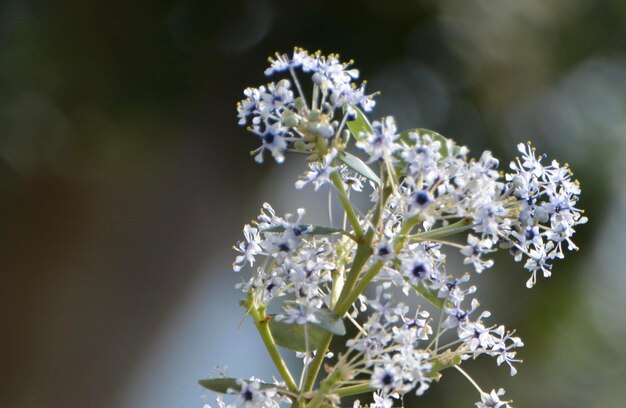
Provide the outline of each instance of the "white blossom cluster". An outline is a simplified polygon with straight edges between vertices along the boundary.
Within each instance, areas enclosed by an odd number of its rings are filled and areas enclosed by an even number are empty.
[[[571,239],[576,225],[586,223],[587,219],[576,206],[580,192],[579,184],[571,179],[571,172],[554,161],[549,165],[543,166],[531,147],[523,144],[517,146],[523,157],[511,163],[511,173],[502,174],[497,170],[499,163],[487,150],[478,160],[467,159],[468,148],[455,146],[448,140],[445,147],[440,140],[434,140],[428,133],[408,132],[404,138],[397,133],[393,118],[384,118],[385,126],[373,126],[374,133],[367,135],[356,145],[370,155],[370,161],[382,160],[403,177],[388,202],[387,224],[385,231],[387,238],[394,235],[405,219],[417,214],[423,222],[424,230],[431,229],[438,222],[446,226],[451,220],[468,219],[475,234],[468,234],[467,245],[461,249],[466,264],[472,264],[478,273],[492,266],[494,262],[484,257],[501,245],[510,248],[517,261],[526,258],[524,266],[531,274],[526,286],[531,287],[536,283],[536,271],[541,271],[545,277],[550,276],[553,258],[563,258],[563,242],[567,243],[567,250],[578,249]]]
[[[522,160],[518,159],[509,165],[513,172],[505,174],[509,189],[519,204],[519,214],[508,231],[502,231],[503,240],[509,240],[516,262],[526,256],[525,266],[532,274],[526,285],[531,288],[536,282],[536,273],[540,270],[545,278],[551,275],[551,259],[563,258],[563,244],[567,243],[567,250],[578,250],[572,239],[574,227],[587,222],[580,209],[576,208],[580,189],[578,182],[571,180],[571,171],[566,167],[561,167],[556,160],[545,166],[540,163],[543,156],[536,157],[534,149],[519,143],[518,148],[522,155]]]
[[[510,401],[501,400],[505,390],[483,391],[461,367],[465,360],[486,356],[494,358],[498,366],[505,364],[515,376],[521,339],[501,325],[487,322],[492,313],[480,309],[470,272],[455,277],[445,269],[449,250],[461,252],[466,266],[478,274],[493,266],[490,254],[503,247],[531,273],[526,286],[533,287],[539,274],[550,277],[553,259],[564,258],[564,250],[578,249],[572,240],[575,227],[588,221],[577,206],[580,188],[567,167],[538,155],[530,145],[518,144],[520,157],[511,162],[507,171],[499,170],[499,161],[487,150],[476,159],[469,157],[469,150],[429,130],[417,129],[400,132],[392,116],[370,123],[364,113],[374,108],[373,96],[365,94],[364,85],[353,84],[359,73],[348,63],[341,63],[336,55],[325,56],[296,49],[291,56],[276,54],[265,74],[289,72],[292,78],[247,90],[238,107],[239,122],[260,138],[263,145],[253,152],[260,162],[266,149],[280,163],[288,151],[308,154],[308,170],[296,180],[295,188],[331,189],[344,208],[343,225],[314,226],[304,222],[305,209],[280,217],[267,202],[254,222],[244,227],[242,240],[236,244],[235,273],[249,266],[254,273],[236,286],[246,294],[242,304],[254,321],[285,383],[277,387],[253,379],[237,382],[231,392],[239,397],[233,406],[218,399],[218,407],[276,407],[286,402],[303,407],[341,406],[341,397],[374,392],[369,406],[357,401],[353,407],[392,407],[409,392],[421,395],[448,370],[459,370],[479,392],[478,408],[512,406]],[[296,384],[275,346],[291,347],[303,361],[303,370]],[[295,70],[310,74],[313,83],[312,98],[307,103]],[[333,335],[351,333],[343,325],[350,325],[355,333],[344,340],[345,348],[334,352],[328,348]],[[353,205],[350,195],[367,191],[372,207],[366,212]],[[288,337],[306,336],[305,349],[275,330],[290,329]],[[346,152],[352,138],[363,159]],[[323,364],[326,376],[313,389]],[[434,314],[421,305],[428,303],[436,309]],[[266,315],[269,306],[277,310],[276,314]],[[315,327],[317,335],[308,337]]]
[[[365,94],[365,84],[356,85],[354,81],[359,77],[359,71],[351,67],[351,62],[343,63],[336,54],[325,56],[319,52],[311,54],[303,49],[295,49],[291,57],[276,53],[276,59],[269,58],[270,66],[264,73],[268,76],[289,71],[292,80],[285,79],[255,88],[247,88],[244,92],[245,99],[240,102],[237,107],[240,125],[248,125],[249,131],[260,138],[262,145],[254,151],[256,161],[263,162],[263,151],[269,151],[277,162],[283,162],[285,151],[292,150],[315,153],[317,144],[326,144],[331,139],[337,137],[341,122],[335,118],[336,111],[344,107],[359,106],[365,111],[371,111],[375,104],[372,95]],[[310,75],[313,83],[312,97],[310,103],[305,99],[304,92],[296,75],[296,69]],[[300,96],[294,94],[292,88],[294,83]]]
[[[406,252],[398,255],[399,261],[393,266],[394,261],[388,260],[384,271],[379,276],[380,285],[376,288],[376,296],[371,299],[361,299],[366,305],[359,308],[363,312],[367,307],[373,311],[357,338],[347,340],[348,350],[361,354],[353,368],[356,374],[370,374],[372,387],[376,389],[375,399],[380,406],[393,406],[393,399],[400,399],[408,392],[414,390],[417,395],[422,395],[429,387],[431,382],[438,377],[441,369],[464,360],[484,355],[494,357],[498,365],[505,363],[509,366],[511,375],[517,374],[513,364],[520,361],[516,358],[517,350],[524,345],[519,337],[515,337],[501,325],[487,325],[484,320],[491,316],[488,311],[478,312],[478,300],[466,298],[475,292],[476,287],[467,285],[469,274],[458,278],[447,275],[443,267],[445,257],[439,250],[439,245],[427,243],[407,245]],[[437,325],[434,330],[428,311],[417,311],[411,315],[409,306],[402,302],[397,302],[389,289],[393,285],[401,287],[405,294],[415,294],[414,288],[421,287],[431,291],[443,300],[444,305]],[[439,342],[445,333],[453,328],[455,337],[443,344]]]
[[[277,297],[289,296],[289,300],[285,302],[284,313],[277,315],[278,319],[291,323],[303,324],[318,321],[315,312],[324,305],[324,298],[329,293],[328,285],[331,281],[330,271],[336,268],[334,261],[335,254],[330,241],[326,238],[309,235],[310,227],[299,224],[305,211],[299,208],[296,216],[288,214],[283,217],[277,216],[269,204],[265,202],[263,209],[256,222],[256,228],[249,225],[244,226],[245,241],[239,242],[235,248],[240,254],[233,265],[234,271],[239,271],[246,262],[253,266],[258,256],[266,256],[266,261],[248,281],[237,285],[244,293],[254,293],[257,304],[268,305]]]

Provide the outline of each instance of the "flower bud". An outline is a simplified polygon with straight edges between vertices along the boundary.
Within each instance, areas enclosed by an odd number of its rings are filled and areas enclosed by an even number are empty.
[[[335,133],[333,127],[327,124],[322,124],[318,126],[317,130],[317,134],[325,138],[331,138],[334,134]]]

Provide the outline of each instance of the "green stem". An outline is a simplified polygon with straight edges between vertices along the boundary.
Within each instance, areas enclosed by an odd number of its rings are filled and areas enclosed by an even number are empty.
[[[265,307],[260,307],[257,309],[254,305],[249,309],[249,312],[252,317],[260,335],[269,353],[271,358],[286,384],[288,389],[292,392],[297,394],[299,391],[297,386],[289,370],[281,356],[269,328],[269,321],[265,314]]]
[[[344,304],[343,299],[350,294],[360,274],[363,267],[371,255],[371,244],[376,232],[376,228],[381,216],[381,209],[389,196],[391,189],[385,188],[382,192],[383,205],[377,205],[376,209],[372,218],[372,225],[358,245],[354,260],[349,271],[340,296],[338,302]],[[333,333],[325,333],[321,340],[315,356],[313,360],[307,368],[306,374],[303,387],[303,391],[311,391],[333,337]],[[342,308],[335,307],[334,310],[339,316],[344,316],[351,304],[342,305]],[[344,184],[341,184],[342,189]]]
[[[313,387],[318,374],[324,359],[333,337],[333,334],[329,332],[325,332],[324,337],[320,340],[320,344],[317,349],[316,354],[313,360],[307,368],[306,375],[304,380],[302,389],[306,392],[311,391]]]
[[[439,228],[434,230],[426,231],[416,234],[411,236],[411,238],[426,239],[438,239],[443,238],[454,235],[460,232],[468,230],[472,228],[471,221],[470,219],[462,219],[462,220],[444,227]]]
[[[333,388],[337,382],[341,380],[342,375],[342,371],[336,368],[328,377],[321,382],[320,387],[316,392],[312,400],[307,404],[307,408],[319,408],[322,404],[329,393]]]
[[[338,315],[342,316],[346,313],[357,298],[367,287],[383,266],[384,262],[380,260],[371,265],[360,280],[358,280],[362,269],[371,255],[371,243],[376,232],[375,228],[369,228],[362,242],[358,245],[354,260],[335,310]],[[333,337],[332,333],[327,333],[321,340],[316,356],[307,369],[303,390],[311,391]],[[412,238],[432,239],[446,237],[471,228],[471,221],[465,219],[442,228],[413,235]],[[398,239],[395,243],[394,248],[395,252],[399,251],[408,237],[410,232],[420,221],[420,216],[416,215],[406,220],[398,235]],[[324,394],[321,387],[315,397],[307,406],[315,408],[320,405]],[[350,219],[348,208],[354,213],[351,205],[345,195],[346,201],[344,207]],[[372,220],[374,226],[376,225],[380,216],[378,209]],[[339,174],[335,173],[341,186],[340,193],[340,200],[343,187]],[[360,391],[359,385],[354,387],[346,387],[347,393],[352,388]],[[363,386],[363,392],[367,392],[370,388]],[[355,394],[342,394],[346,396]],[[355,234],[359,235],[355,228]]]
[[[417,214],[405,220],[399,232],[396,237],[394,248],[394,252],[398,252],[404,244],[408,235],[413,228],[418,224],[421,219],[421,217]]]
[[[342,317],[362,292],[363,293],[371,281],[378,273],[384,265],[384,261],[378,260],[370,266],[361,279],[346,296],[342,296],[342,299],[334,310]],[[428,238],[449,236],[461,231],[468,229],[471,221],[464,219],[454,224],[427,232],[430,233],[428,236],[424,233],[415,235],[412,237],[426,237]],[[394,252],[397,253],[403,246],[409,232],[419,223],[420,219],[419,214],[405,220],[401,229],[398,234],[398,238],[394,246]]]
[[[352,266],[347,276],[343,289],[336,306],[334,309],[340,317],[344,315],[349,308],[339,307],[339,305],[344,303],[343,300],[353,289],[357,281],[362,269],[371,255],[372,252],[370,247],[371,241],[366,238],[364,243],[358,246]]]
[[[364,234],[357,214],[349,199],[339,172],[332,172],[330,178],[338,192],[338,195],[347,217],[354,231],[354,239],[358,243],[356,255],[346,281],[344,284],[339,300],[344,293],[348,293],[354,284],[359,273],[371,253],[370,246],[372,234],[367,233],[370,238],[368,243],[367,236],[363,243]],[[306,373],[303,384],[303,391],[311,391],[333,337],[333,333],[327,332],[321,340],[314,359],[306,369]],[[345,312],[338,314],[342,317]]]
[[[351,292],[359,277],[362,269],[372,253],[371,245],[376,233],[376,227],[380,220],[382,209],[391,191],[388,187],[382,190],[382,205],[377,205],[371,221],[371,226],[366,233],[362,243],[358,246],[352,266],[345,281],[344,286],[340,299],[344,298]],[[341,317],[345,312],[341,313],[337,312]],[[336,307],[334,311],[338,311]]]
[[[347,215],[349,221],[354,231],[355,236],[359,241],[363,236],[363,231],[358,218],[356,212],[349,199],[339,172],[337,170],[331,174],[330,178],[336,188],[337,189],[340,201]]]
[[[347,231],[342,230],[340,233],[342,235],[347,237],[353,241],[358,244],[359,241],[358,240],[356,236],[351,233]]]
[[[343,299],[350,293],[355,281],[364,265],[371,254],[370,243],[366,237],[365,242],[358,244],[356,255],[339,299],[338,304],[344,304]],[[333,333],[325,332],[313,360],[307,368],[306,374],[303,387],[303,391],[311,391],[313,387],[322,364],[333,337]],[[341,309],[338,305],[334,310],[339,316],[343,316],[346,312],[351,304],[348,304],[348,307],[342,306]]]
[[[341,388],[334,390],[334,394],[340,397],[344,397],[349,396],[372,392],[376,390],[376,389],[372,387],[369,383],[360,384]]]
[[[378,260],[372,264],[358,283],[351,292],[346,295],[343,299],[337,306],[335,310],[340,316],[343,316],[358,297],[367,287],[371,281],[378,273],[384,264],[384,261]]]

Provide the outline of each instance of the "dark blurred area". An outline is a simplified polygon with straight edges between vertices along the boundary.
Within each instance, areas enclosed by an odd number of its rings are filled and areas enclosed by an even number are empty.
[[[299,46],[352,58],[371,91],[382,90],[373,117],[395,114],[401,128],[429,127],[468,146],[476,155],[488,148],[505,164],[516,155],[515,144],[529,140],[556,160],[569,163],[583,187],[582,205],[591,221],[575,235],[581,249],[556,265],[554,277],[527,291],[522,266],[499,256],[495,268],[479,278],[479,298],[497,320],[515,328],[526,343],[519,375],[513,378],[491,361],[470,363],[468,369],[488,389],[504,386],[518,407],[623,407],[626,403],[625,298],[624,242],[626,233],[626,3],[619,0],[482,0],[318,2],[255,0],[220,2],[195,0],[111,2],[7,0],[0,7],[0,407],[199,407],[205,402],[195,380],[206,375],[216,363],[229,364],[230,354],[215,362],[189,345],[219,336],[225,348],[237,335],[238,320],[212,324],[212,314],[239,307],[229,266],[242,224],[254,217],[262,201],[271,200],[281,211],[295,208],[289,201],[297,173],[270,162],[258,167],[247,153],[258,143],[236,124],[235,105],[245,87],[262,85],[267,56]],[[478,399],[469,383],[453,371],[412,406],[465,407]],[[187,320],[192,297],[206,298],[210,308],[196,311],[207,320]],[[256,374],[256,364],[268,364],[262,354],[257,360],[240,363],[243,377]],[[161,364],[165,353],[168,362],[191,361],[195,366]],[[279,203],[270,188],[285,190]]]

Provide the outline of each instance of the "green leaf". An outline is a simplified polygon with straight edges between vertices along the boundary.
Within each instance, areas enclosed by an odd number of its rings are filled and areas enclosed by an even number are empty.
[[[346,329],[342,318],[338,314],[333,311],[326,308],[319,308],[314,314],[319,321],[318,323],[311,323],[314,325],[325,330],[334,334],[342,336],[346,334]]]
[[[293,323],[291,324],[276,320],[272,318],[269,322],[269,327],[275,342],[280,346],[291,350],[304,352],[316,350],[325,336],[326,331],[311,324],[302,325]]]
[[[339,156],[339,159],[351,169],[357,173],[371,180],[378,185],[380,185],[380,179],[373,170],[358,157],[346,152],[342,152]]]
[[[448,144],[451,140],[443,136],[438,133],[431,130],[420,128],[414,128],[416,129],[405,130],[399,134],[401,140],[410,145],[412,145],[416,142],[408,136],[411,133],[416,133],[421,136],[426,134],[430,136],[432,140],[436,140],[441,142],[441,147],[440,152],[443,158],[456,154],[460,151],[460,147],[453,144],[450,152],[448,148]]]
[[[413,286],[417,293],[418,293],[425,299],[430,303],[439,309],[442,309],[445,303],[445,298],[438,297],[437,291],[432,290],[424,287],[419,284]]]
[[[208,379],[199,380],[198,383],[205,388],[215,392],[224,394],[231,393],[237,393],[241,391],[241,387],[236,378],[214,378]],[[261,382],[259,387],[262,389],[273,389],[277,388],[275,385]]]
[[[355,120],[346,122],[350,131],[358,142],[366,138],[360,134],[364,133],[373,135],[374,131],[369,121],[365,115],[360,109],[355,107],[350,107],[356,111],[357,116]],[[344,108],[344,110],[348,108]]]
[[[314,235],[328,235],[338,233],[342,233],[345,231],[339,228],[323,226],[318,226],[303,224],[299,224],[297,227],[302,230],[306,230],[305,234]],[[277,233],[284,232],[286,228],[283,226],[275,226],[263,230],[263,232],[275,232]],[[306,229],[311,228],[310,231]]]
[[[317,349],[323,340],[327,332],[330,332],[337,335],[346,335],[346,330],[343,321],[336,313],[326,308],[322,308],[313,313],[319,322],[305,324],[287,323],[274,319],[274,315],[270,315],[269,327],[275,342],[280,346],[292,350],[305,352]]]

